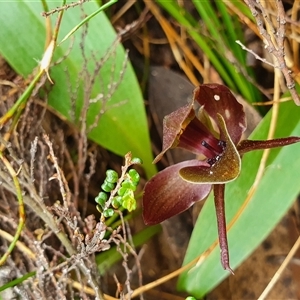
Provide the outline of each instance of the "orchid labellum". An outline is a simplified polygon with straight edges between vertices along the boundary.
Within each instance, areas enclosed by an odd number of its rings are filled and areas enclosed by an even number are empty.
[[[155,158],[154,163],[158,162],[168,149],[177,147],[185,149],[197,155],[197,159],[182,162],[168,167],[154,176],[145,186],[143,200],[143,216],[145,224],[150,225],[159,223],[188,209],[197,201],[207,198],[212,189],[213,190],[216,210],[219,240],[221,251],[221,261],[223,268],[232,272],[230,267],[226,228],[224,196],[225,184],[236,179],[241,171],[241,155],[249,151],[285,146],[300,141],[300,137],[292,137],[262,141],[246,140],[240,141],[243,133],[246,128],[246,121],[243,107],[236,99],[227,87],[217,84],[204,84],[194,90],[193,101],[168,115],[164,118],[163,133],[163,151]]]

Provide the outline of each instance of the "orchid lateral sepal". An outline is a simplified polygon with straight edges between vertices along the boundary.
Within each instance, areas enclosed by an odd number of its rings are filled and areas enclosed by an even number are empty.
[[[293,144],[299,142],[300,142],[300,137],[296,137],[292,136],[293,137],[281,138],[274,139],[268,140],[242,140],[237,146],[238,151],[241,155],[248,152],[256,150],[261,150],[274,148],[281,147]]]
[[[191,185],[189,182],[183,181],[179,175],[179,170],[184,167],[193,165],[196,166],[206,166],[208,163],[197,160],[189,160],[191,161],[186,161],[167,167],[149,180],[145,186],[144,191],[143,204],[143,217],[145,225],[152,225],[160,223],[169,218],[183,212],[193,205],[195,202],[206,199],[210,192],[212,187],[210,184],[197,184]]]
[[[217,219],[218,235],[219,239],[220,251],[221,263],[224,269],[229,271],[233,274],[234,274],[233,270],[230,268],[229,259],[229,254],[227,236],[226,222],[225,205],[224,195],[225,193],[225,184],[216,184],[213,186],[214,196],[214,200],[216,212]]]

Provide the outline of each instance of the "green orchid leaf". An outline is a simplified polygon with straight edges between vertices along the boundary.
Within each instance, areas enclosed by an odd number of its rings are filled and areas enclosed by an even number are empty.
[[[122,156],[131,151],[133,155],[142,158],[148,178],[155,173],[155,168],[152,164],[152,155],[146,117],[142,95],[135,75],[131,65],[126,60],[126,54],[122,46],[116,41],[117,35],[105,14],[101,12],[88,21],[87,26],[83,26],[66,41],[60,45],[59,43],[75,26],[79,24],[83,17],[91,14],[100,8],[94,3],[85,3],[82,8],[78,7],[67,10],[63,16],[58,38],[58,46],[55,51],[53,62],[63,59],[61,63],[50,68],[50,75],[55,84],[51,88],[49,96],[49,105],[79,127],[80,114],[88,105],[87,118],[87,128],[94,128],[87,133],[89,138],[109,150]],[[28,1],[9,2],[0,1],[1,12],[0,17],[1,32],[0,37],[0,54],[6,59],[16,72],[26,77],[34,71],[43,55],[46,36],[45,18],[40,15],[43,10],[41,3]],[[57,13],[51,16],[52,25],[56,23]],[[99,74],[92,79],[92,75],[99,66]],[[57,3],[49,2],[50,9],[54,8]],[[91,93],[87,93],[90,89]],[[64,57],[69,52],[71,53]]]
[[[228,233],[230,264],[233,269],[237,268],[255,249],[265,239],[291,206],[300,190],[299,166],[300,162],[300,145],[296,144],[271,150],[264,173],[255,192],[245,206],[243,210],[239,210],[246,200],[250,189],[255,179],[263,151],[255,151],[245,154],[242,160],[241,174],[236,180],[226,185],[226,191],[225,196],[227,225],[235,218],[237,219],[230,225]],[[215,210],[212,195],[206,201],[195,226],[184,261],[184,265],[203,253],[205,253],[203,262],[187,272],[183,273],[179,279],[178,286],[180,290],[184,290],[199,299],[210,291],[226,277],[230,275],[229,272],[223,270],[220,261],[220,252],[217,240],[217,234]],[[281,103],[275,138],[277,137],[300,136],[300,123],[299,118],[300,108],[296,107],[293,102]],[[271,113],[269,113],[259,125],[249,139],[266,139],[270,123]]]

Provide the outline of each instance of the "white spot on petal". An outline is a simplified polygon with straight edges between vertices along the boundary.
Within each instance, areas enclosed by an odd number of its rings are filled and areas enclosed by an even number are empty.
[[[225,109],[225,117],[228,119],[230,119],[231,114],[229,110],[227,109]]]
[[[239,122],[239,127],[244,129],[245,128],[244,124],[240,123]]]
[[[217,101],[221,100],[220,99],[220,96],[218,95],[214,95],[214,99]]]

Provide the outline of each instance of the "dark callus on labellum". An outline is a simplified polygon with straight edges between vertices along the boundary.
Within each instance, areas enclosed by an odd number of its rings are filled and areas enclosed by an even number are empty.
[[[196,159],[182,162],[168,167],[154,176],[145,186],[143,200],[143,216],[145,224],[150,225],[159,223],[186,210],[196,202],[205,199],[213,189],[217,218],[219,239],[221,251],[221,261],[223,268],[232,272],[230,268],[225,216],[224,199],[225,184],[236,179],[240,173],[241,165],[241,155],[249,151],[285,146],[300,141],[300,137],[292,137],[263,141],[240,140],[246,128],[246,121],[243,107],[236,99],[226,86],[218,84],[203,84],[195,89],[192,102],[165,116],[163,124],[163,148],[161,153],[155,158],[154,163],[158,162],[167,150],[178,147],[185,149],[195,154],[205,158],[201,160]],[[194,109],[196,103],[200,108]]]

